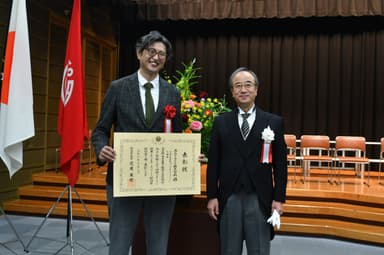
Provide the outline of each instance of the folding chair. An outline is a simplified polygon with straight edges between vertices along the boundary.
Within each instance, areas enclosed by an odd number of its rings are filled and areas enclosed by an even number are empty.
[[[296,167],[297,169],[296,163],[297,159],[296,152],[296,135],[290,134],[286,134],[284,135],[286,146],[287,144],[287,161],[292,164],[292,165],[294,169],[294,183],[296,183]]]
[[[380,141],[381,141],[380,159],[379,166],[378,182],[380,185],[384,185],[384,183],[381,182],[381,171],[382,165],[384,162],[384,137],[382,137]]]
[[[369,160],[366,156],[366,141],[365,137],[357,136],[337,136],[336,139],[334,160],[336,165],[338,163],[344,166],[349,163],[355,165],[355,171],[357,176],[364,178],[364,167],[369,164]],[[341,183],[341,178],[340,172],[342,167],[339,164],[338,169],[338,183]]]
[[[303,164],[303,176],[305,182],[305,176],[310,174],[311,162],[317,162],[321,164],[323,162],[327,163],[328,171],[328,182],[331,183],[330,174],[333,159],[330,152],[330,141],[329,136],[323,135],[302,135],[301,138],[300,150]]]

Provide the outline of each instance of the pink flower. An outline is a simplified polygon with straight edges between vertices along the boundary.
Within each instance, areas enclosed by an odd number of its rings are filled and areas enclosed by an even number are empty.
[[[188,100],[186,103],[188,104],[190,108],[194,107],[195,106],[195,102],[192,100]]]
[[[192,123],[190,125],[190,129],[193,131],[199,132],[203,127],[202,123],[199,121],[192,121]]]

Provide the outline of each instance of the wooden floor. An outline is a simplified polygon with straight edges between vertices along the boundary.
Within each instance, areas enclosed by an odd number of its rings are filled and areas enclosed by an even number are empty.
[[[287,193],[287,201],[284,207],[285,211],[281,221],[281,229],[276,233],[289,234],[311,235],[350,240],[384,246],[384,186],[378,183],[377,172],[372,171],[368,186],[364,181],[368,182],[368,176],[363,179],[356,177],[352,170],[341,171],[341,184],[329,183],[328,173],[327,169],[311,169],[310,176],[306,177],[305,182],[302,181],[301,169],[297,169],[296,183],[294,180],[293,169],[289,169],[289,179]],[[63,192],[68,179],[62,173],[53,171],[33,175],[33,184],[19,188],[20,199],[4,202],[4,209],[7,213],[35,215],[46,215],[57,199],[62,194],[62,198],[53,211],[51,216],[66,217],[67,213],[67,192]],[[173,225],[171,231],[176,237],[172,239],[179,245],[183,245],[183,238],[178,239],[179,231],[188,232],[190,239],[198,241],[203,237],[210,241],[216,234],[216,227],[208,218],[206,211],[205,182],[205,171],[202,169],[202,195],[194,196],[185,196],[178,198]],[[105,188],[105,170],[94,167],[92,171],[84,170],[76,186],[76,192],[72,192],[73,208],[73,217],[78,218],[90,218],[77,195],[78,194],[95,219],[108,221]]]

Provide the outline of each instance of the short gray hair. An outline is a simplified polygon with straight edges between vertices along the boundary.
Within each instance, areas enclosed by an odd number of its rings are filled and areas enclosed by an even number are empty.
[[[229,88],[232,89],[233,85],[233,80],[234,76],[240,72],[244,72],[243,71],[250,73],[253,77],[255,82],[255,86],[258,87],[259,85],[259,81],[257,75],[250,69],[246,67],[239,67],[232,73],[229,79]]]

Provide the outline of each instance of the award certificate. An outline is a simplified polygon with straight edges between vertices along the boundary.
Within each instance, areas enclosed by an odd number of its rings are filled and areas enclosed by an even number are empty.
[[[113,174],[114,188],[113,192],[115,197],[172,195],[187,195],[200,194],[201,183],[200,182],[200,164],[197,157],[200,155],[201,139],[201,134],[167,133],[135,133],[123,132],[125,133],[114,132],[114,148],[116,152],[116,158],[114,162],[114,169]]]

